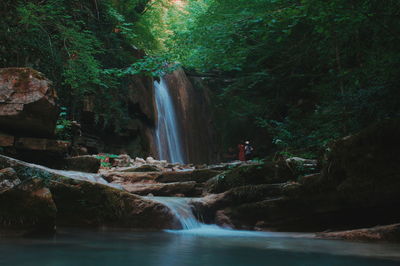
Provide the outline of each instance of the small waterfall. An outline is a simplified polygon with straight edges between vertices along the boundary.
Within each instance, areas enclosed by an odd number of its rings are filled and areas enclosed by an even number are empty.
[[[184,230],[188,230],[196,228],[200,228],[203,224],[200,223],[195,217],[189,204],[189,198],[167,197],[149,197],[147,198],[161,203],[168,207],[170,210],[177,218],[181,224]]]
[[[156,136],[156,145],[160,160],[166,160],[170,162],[177,163],[184,163],[183,149],[181,144],[182,140],[172,99],[169,92],[169,89],[165,80],[162,76],[160,82],[156,81],[154,82],[156,103],[158,116],[158,120],[155,134]]]
[[[193,214],[192,209],[189,203],[191,200],[195,200],[195,198],[167,197],[155,197],[153,196],[144,198],[155,201],[167,206],[180,222],[183,230],[165,230],[168,232],[177,234],[188,235],[211,236],[225,236],[232,237],[230,236],[243,237],[265,237],[282,236],[282,233],[263,232],[247,231],[239,230],[235,230],[228,228],[224,228],[217,225],[210,225],[199,222]]]

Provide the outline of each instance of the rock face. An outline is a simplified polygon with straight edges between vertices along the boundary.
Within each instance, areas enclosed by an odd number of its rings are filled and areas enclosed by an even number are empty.
[[[0,126],[1,130],[11,134],[18,135],[46,137],[50,137],[54,136],[55,127],[58,116],[58,108],[56,104],[57,97],[56,92],[50,81],[45,78],[41,73],[29,68],[6,68],[0,70]]]
[[[106,126],[100,121],[96,120],[95,109],[95,95],[85,96],[81,119],[81,135],[74,136],[74,142],[77,146],[84,147],[88,150],[89,154],[99,153],[128,154],[132,156],[142,156],[155,155],[155,151],[152,134],[155,125],[156,117],[156,112],[153,83],[153,78],[144,76],[135,75],[127,78],[127,87],[124,104],[127,109],[125,115],[127,120],[118,129],[113,121],[109,121]]]
[[[211,102],[209,92],[207,88],[194,88],[192,84],[182,69],[178,69],[172,73],[166,75],[165,78],[169,88],[176,107],[176,112],[181,122],[183,135],[184,154],[187,156],[186,161],[193,163],[208,163],[215,162],[217,158],[217,151],[215,143],[216,138],[214,128],[211,109],[210,110]]]
[[[0,155],[0,169],[0,182],[7,180],[21,180],[0,191],[0,233],[16,231],[20,234],[39,232],[53,232],[55,225],[103,227],[103,226],[148,229],[160,229],[169,228],[176,229],[180,226],[176,219],[164,205],[102,184],[72,179],[56,173],[47,171],[45,168],[32,165]]]
[[[332,144],[321,173],[299,176],[294,172],[285,177],[286,170],[274,175],[276,168],[272,165],[266,164],[259,169],[246,168],[240,167],[222,174],[219,178],[213,178],[208,190],[223,193],[207,197],[202,201],[193,203],[210,222],[218,221],[217,216],[221,217],[221,212],[216,216],[218,210],[223,210],[223,223],[227,223],[227,219],[237,228],[245,228],[252,229],[259,227],[266,229],[297,231],[309,231],[340,230],[374,226],[380,224],[391,224],[400,222],[400,214],[397,210],[400,203],[400,163],[398,153],[400,129],[400,120],[390,120],[370,127],[358,134],[339,140]],[[245,183],[254,185],[246,186],[240,186]]]

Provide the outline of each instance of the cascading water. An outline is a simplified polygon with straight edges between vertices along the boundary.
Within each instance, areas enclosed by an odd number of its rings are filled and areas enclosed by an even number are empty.
[[[201,200],[197,198],[168,197],[155,197],[144,197],[146,198],[160,203],[168,207],[170,210],[180,222],[183,230],[165,230],[168,232],[178,234],[189,235],[212,236],[224,236],[247,237],[283,237],[281,236],[290,237],[311,237],[311,234],[288,233],[268,232],[259,232],[253,231],[235,230],[221,227],[217,225],[210,225],[199,222],[193,214],[192,209],[190,205],[190,201],[195,200]]]
[[[160,82],[156,81],[154,82],[156,103],[158,116],[158,120],[155,134],[156,136],[156,145],[160,160],[166,160],[175,163],[184,163],[184,158],[183,151],[181,143],[181,136],[173,103],[172,99],[170,95],[168,86],[164,78],[160,77]]]

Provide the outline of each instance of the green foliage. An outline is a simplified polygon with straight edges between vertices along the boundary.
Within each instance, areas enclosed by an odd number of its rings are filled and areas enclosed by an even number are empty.
[[[57,139],[62,140],[71,140],[72,136],[72,121],[67,119],[67,111],[66,113],[67,108],[63,107],[61,107],[61,111],[58,118],[56,126],[56,135]]]
[[[288,0],[190,0],[184,10],[169,11],[174,14],[167,24],[169,35],[165,47],[174,60],[181,62],[184,67],[199,72],[213,73],[228,81],[212,87],[217,96],[217,107],[220,119],[219,123],[223,141],[231,139],[236,143],[241,140],[237,136],[256,138],[267,147],[271,139],[278,149],[297,154],[311,152],[313,157],[318,156],[329,141],[360,130],[372,122],[400,115],[399,105],[395,103],[400,97],[400,70],[399,66],[400,28],[399,12],[400,2],[392,0],[383,2],[376,0],[335,0],[331,1],[313,0],[292,1]]]
[[[153,38],[148,27],[139,27],[140,21],[144,11],[148,8],[152,1],[148,0],[125,0],[121,1],[111,0],[98,1],[86,0],[81,1],[75,0],[68,1],[64,0],[5,0],[0,3],[0,14],[2,18],[0,25],[0,67],[32,67],[43,73],[55,83],[62,106],[67,106],[71,116],[78,118],[86,98],[94,97],[94,109],[100,122],[105,126],[112,120],[117,128],[125,122],[128,111],[126,104],[126,85],[129,75],[141,72],[149,71],[148,67],[142,66],[141,71],[131,71],[122,76],[117,76],[107,70],[116,69],[122,72],[138,60],[143,55],[134,47],[146,48],[143,44],[138,42],[145,35],[148,41]],[[68,121],[60,121],[59,129],[68,127]]]

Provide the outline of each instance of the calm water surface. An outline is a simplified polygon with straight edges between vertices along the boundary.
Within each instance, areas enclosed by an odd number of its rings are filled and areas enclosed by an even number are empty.
[[[0,238],[0,265],[110,265],[114,266],[123,265],[152,265],[175,266],[208,265],[228,266],[243,265],[302,265],[306,266],[319,265],[363,266],[400,265],[400,246],[389,244],[376,244],[321,240],[312,239],[305,235],[277,233],[264,233],[258,234],[253,232],[221,233],[211,227],[207,229],[209,234],[200,233],[196,230],[184,233],[182,231],[158,232],[87,231],[62,228],[56,236],[49,238]]]

